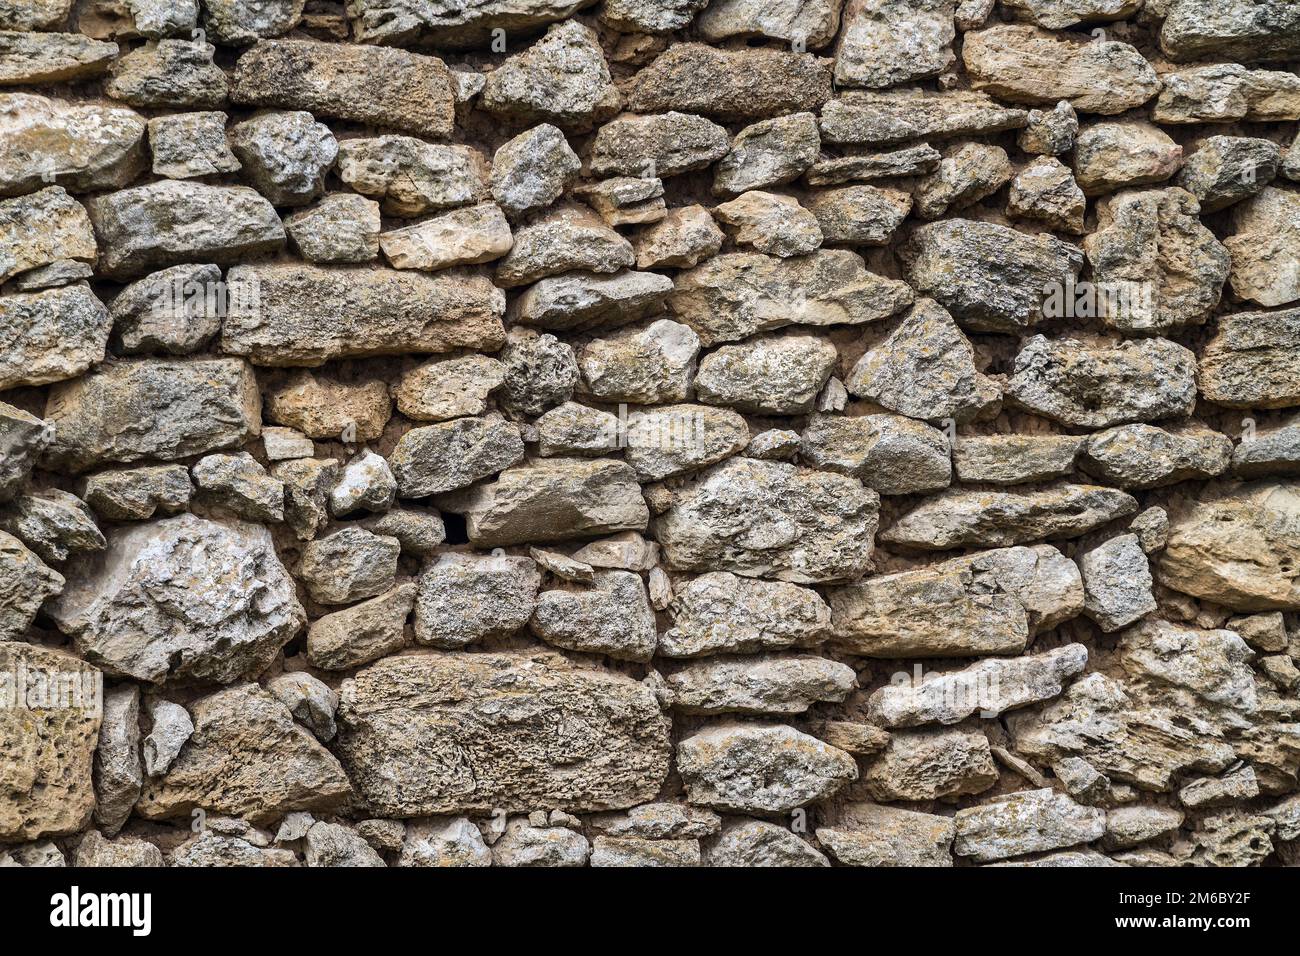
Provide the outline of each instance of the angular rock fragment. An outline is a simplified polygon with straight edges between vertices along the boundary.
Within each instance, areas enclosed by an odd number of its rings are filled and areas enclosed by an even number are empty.
[[[216,454],[207,456],[193,465],[190,471],[197,489],[196,498],[205,505],[233,513],[242,518],[256,522],[277,522],[283,520],[284,490],[282,482],[269,476],[261,465],[247,451],[234,454]]]
[[[1300,51],[1300,15],[1287,4],[1269,3],[1258,4],[1247,0],[1181,0],[1169,9],[1159,35],[1161,49],[1175,61],[1185,61],[1206,57],[1232,59],[1242,62],[1252,62],[1293,59]]]
[[[592,843],[591,867],[696,867],[701,865],[701,852],[698,840],[645,840],[637,838],[618,838],[601,836],[596,838]]]
[[[591,340],[580,348],[577,358],[581,376],[581,392],[599,401],[650,404],[682,401],[687,398],[695,375],[695,362],[700,343],[698,336],[688,326],[666,319],[660,319],[650,323],[633,326],[605,337]]]
[[[404,434],[388,458],[397,484],[398,494],[404,498],[418,498],[466,487],[481,479],[492,476],[522,460],[525,450],[516,424],[493,417],[467,417],[412,429]]]
[[[627,107],[640,114],[678,110],[723,120],[758,119],[802,111],[815,111],[831,97],[831,61],[808,54],[756,48],[720,49],[696,43],[676,43],[630,80]]]
[[[664,34],[686,27],[695,15],[707,4],[708,0],[608,0],[601,6],[598,16],[602,23],[618,31],[631,34]]]
[[[927,568],[876,577],[830,592],[834,644],[846,652],[878,657],[948,657],[1022,653],[1032,636],[1077,615],[1084,607],[1084,592],[1077,567],[1051,546],[1042,545],[994,550],[954,559]]]
[[[531,632],[548,644],[569,650],[600,654],[621,660],[648,661],[654,653],[657,640],[654,616],[645,587],[638,574],[616,570],[597,573],[591,587],[583,589],[555,589],[542,592],[530,623]]]
[[[724,224],[733,227],[731,231],[736,244],[753,247],[757,251],[783,257],[802,255],[813,251],[821,244],[822,236],[816,218],[793,197],[753,190],[714,208],[714,216]]]
[[[1124,806],[1108,810],[1106,818],[1105,847],[1113,849],[1124,849],[1161,838],[1177,831],[1184,819],[1184,814],[1177,809],[1157,806]]]
[[[103,550],[106,542],[89,509],[78,497],[58,489],[50,488],[17,497],[0,511],[0,527],[21,539],[46,562],[61,562],[67,560],[70,553]]]
[[[1300,501],[1294,486],[1287,482],[1264,481],[1211,492],[1198,500],[1178,501],[1170,512],[1169,542],[1157,561],[1157,578],[1165,586],[1237,611],[1295,610],[1300,604],[1300,545],[1295,518]]]
[[[866,791],[874,800],[893,801],[916,801],[980,793],[997,783],[998,775],[986,736],[982,731],[953,728],[904,730],[893,733],[883,752],[867,769],[863,776]]]
[[[376,535],[354,526],[338,531],[305,546],[296,574],[313,599],[320,604],[348,604],[384,593],[393,586],[400,546],[396,538]]]
[[[498,118],[527,123],[550,122],[563,129],[584,132],[616,114],[621,106],[621,98],[613,83],[594,30],[573,20],[551,26],[543,37],[526,50],[507,59],[488,75],[481,101],[481,107]]]
[[[1018,331],[1033,325],[1042,315],[1050,289],[1071,285],[1083,263],[1080,249],[1047,235],[1029,235],[1004,226],[961,219],[950,219],[915,229],[901,252],[910,282],[918,291],[934,298],[959,321],[978,331]]]
[[[525,415],[539,415],[551,407],[570,400],[579,379],[579,369],[573,348],[550,334],[539,334],[533,330],[515,326],[508,332],[506,344],[499,356],[505,368],[503,401],[507,408]]]
[[[19,540],[6,532],[0,531],[0,585],[4,585],[0,602],[0,642],[21,639],[45,601],[61,592],[64,586],[64,577],[49,568]]]
[[[438,421],[479,414],[487,410],[489,396],[505,383],[505,369],[498,360],[479,354],[469,354],[464,356],[430,360],[403,374],[394,394],[398,409],[406,416],[417,421]]]
[[[399,817],[546,806],[573,812],[627,808],[654,798],[669,768],[668,724],[651,690],[623,674],[574,664],[556,655],[515,651],[507,653],[452,653],[389,657],[363,670],[342,685],[337,749],[363,801],[385,815]]]
[[[907,177],[933,172],[941,162],[942,156],[937,150],[927,144],[907,147],[888,152],[819,159],[805,174],[805,178],[810,186],[824,186],[856,181],[869,182],[892,178]]]
[[[1294,73],[1280,71],[1248,70],[1238,63],[1217,63],[1166,74],[1162,79],[1164,87],[1152,111],[1152,119],[1163,124],[1213,123],[1246,120],[1260,122],[1293,120],[1300,109],[1300,85]]]
[[[673,504],[655,520],[655,531],[669,568],[686,571],[730,571],[751,577],[766,577],[800,583],[829,582],[853,578],[865,571],[871,555],[880,497],[853,478],[800,468],[784,463],[735,458],[714,466],[674,494]]]
[[[507,288],[524,285],[546,277],[573,270],[582,270],[600,273],[613,273],[634,263],[631,244],[586,207],[571,203],[555,207],[515,232],[513,248],[500,263],[496,272],[496,283]]]
[[[730,253],[714,257],[677,277],[668,307],[697,333],[705,346],[742,339],[758,332],[772,330],[793,324],[819,326],[869,323],[897,314],[912,303],[913,293],[906,283],[878,276],[866,270],[862,257],[847,250],[818,250],[807,256],[783,258],[751,253]]]
[[[1181,166],[1183,151],[1167,134],[1151,124],[1139,121],[1098,122],[1081,130],[1075,145],[1073,167],[1076,181],[1086,196],[1095,196],[1120,189],[1163,182],[1175,174]]]
[[[444,649],[459,649],[480,639],[512,636],[527,623],[536,607],[541,578],[532,561],[524,557],[464,555],[444,554],[421,574],[415,605],[415,638],[420,643]]]
[[[268,823],[291,811],[332,809],[344,804],[353,790],[339,762],[304,728],[296,725],[287,707],[270,693],[254,684],[243,684],[219,691],[191,705],[195,728],[193,736],[165,775],[147,783],[135,811],[145,819],[187,818],[194,809],[241,816],[253,823]]]
[[[922,501],[880,534],[881,540],[923,550],[943,550],[956,547],[1020,545],[1051,538],[1076,537],[1137,511],[1137,501],[1124,492],[1099,486],[1062,483],[1038,490],[982,492],[956,488]]]
[[[0,196],[20,195],[50,184],[76,192],[123,188],[136,178],[145,166],[144,146],[145,120],[132,110],[48,98],[26,93],[0,94]]]
[[[951,480],[950,452],[947,437],[937,429],[901,416],[877,415],[847,417],[815,416],[805,429],[800,444],[801,459],[805,464],[857,477],[866,485],[882,494],[910,494],[937,490],[948,486]]]
[[[296,429],[311,438],[334,440],[348,439],[347,443],[373,441],[382,434],[391,414],[391,404],[385,384],[378,379],[364,379],[353,382],[346,382],[305,371],[296,371],[283,378],[269,379],[265,395],[265,415],[267,420]]]
[[[716,166],[713,187],[714,193],[735,196],[752,189],[763,189],[791,182],[812,167],[818,157],[820,142],[816,118],[812,113],[800,112],[752,124],[741,130],[732,141],[730,150]]]
[[[783,813],[831,796],[859,775],[851,756],[782,724],[722,723],[699,732],[678,743],[677,762],[689,803],[740,813]]]
[[[441,8],[406,3],[402,0],[353,0],[348,12],[359,42],[389,45],[401,45],[422,40],[449,47],[482,46],[496,35],[515,34],[570,17],[583,4],[577,0],[531,0],[523,4],[501,0],[488,0],[482,3]]]
[[[338,706],[338,695],[321,681],[305,672],[292,672],[279,675],[269,680],[265,688],[284,705],[298,722],[309,729],[320,741],[328,741],[336,735],[334,716]]]
[[[198,111],[154,117],[148,121],[148,135],[152,159],[152,171],[157,175],[175,179],[186,179],[217,175],[238,171],[242,165],[229,148],[226,136],[227,114],[219,111]]]
[[[695,380],[695,390],[700,401],[716,405],[727,405],[744,412],[780,415],[801,414],[812,410],[813,403],[837,361],[837,352],[831,343],[809,335],[784,335],[751,339],[741,343],[722,346],[702,358]]]
[[[1210,401],[1233,408],[1285,408],[1300,404],[1300,369],[1293,364],[1294,344],[1300,334],[1300,308],[1273,312],[1241,313],[1220,317],[1218,334],[1212,338],[1203,350],[1199,375],[1201,394]]]
[[[512,867],[576,867],[585,866],[591,853],[591,847],[583,835],[565,827],[543,827],[531,825],[520,817],[508,823],[504,833],[491,847],[493,865]]]
[[[527,542],[552,541],[595,536],[623,530],[644,530],[650,515],[631,467],[621,462],[606,460],[547,459],[507,468],[495,481],[467,489],[445,503],[445,509],[464,513],[469,542],[481,547],[494,547]]]
[[[1234,207],[1231,214],[1234,233],[1223,242],[1231,256],[1230,283],[1236,296],[1268,307],[1286,304],[1300,299],[1300,211],[1300,194],[1272,187],[1266,187],[1249,200]]]
[[[1100,839],[1106,831],[1106,814],[1103,810],[1081,806],[1065,795],[1044,789],[1016,793],[981,806],[958,811],[955,817],[956,835],[953,850],[957,855],[971,857],[979,863],[1088,843]]]
[[[213,109],[224,105],[228,92],[228,80],[224,71],[213,62],[215,47],[200,40],[161,39],[155,43],[134,49],[114,61],[103,90],[108,96],[141,108],[190,108]]]
[[[267,528],[240,522],[219,523],[187,514],[161,520],[109,529],[107,551],[78,557],[69,568],[69,584],[47,610],[60,630],[73,637],[80,653],[112,673],[158,684],[168,681],[203,680],[227,682],[260,672],[305,623],[305,615],[296,598],[293,582],[276,555]]]
[[[945,71],[955,61],[951,46],[955,35],[954,0],[848,0],[843,11],[843,24],[835,54],[835,78],[837,85],[881,88],[935,76]]]
[[[658,221],[666,215],[666,206],[663,198],[664,188],[661,180],[655,177],[618,177],[582,185],[574,191],[590,204],[605,220],[610,226],[635,225]]]
[[[23,385],[40,385],[74,378],[104,359],[111,320],[108,311],[84,281],[71,285],[39,292],[0,296],[0,329],[4,329],[5,349],[0,356],[0,390]]]
[[[125,684],[105,691],[93,776],[96,796],[96,824],[110,836],[116,835],[129,816],[142,788],[143,775],[140,757],[140,693],[137,685]]]
[[[674,405],[634,412],[627,416],[625,457],[641,481],[658,481],[713,464],[742,450],[749,443],[749,429],[742,416],[731,410],[698,405]]]
[[[682,804],[665,802],[643,804],[622,813],[599,814],[589,821],[592,827],[599,832],[613,837],[634,837],[642,839],[667,839],[700,838],[716,835],[721,828],[721,818],[711,810]]]
[[[1085,592],[1084,612],[1107,634],[1129,625],[1156,610],[1157,604],[1152,592],[1152,578],[1147,558],[1136,534],[1125,534],[1113,538],[1080,554],[1078,559]]]
[[[111,301],[110,312],[114,334],[123,352],[137,354],[158,351],[173,354],[187,354],[200,350],[221,330],[224,288],[221,270],[215,265],[180,265],[158,271],[129,285]]]
[[[305,0],[271,0],[255,4],[244,3],[239,0],[204,0],[204,27],[217,42],[226,45],[242,45],[255,42],[259,39],[280,36],[297,26],[302,16]]]
[[[891,411],[911,417],[929,420],[955,419],[960,422],[981,416],[996,406],[1001,398],[999,385],[976,370],[973,349],[950,315],[932,299],[922,299],[913,306],[884,341],[864,354],[854,366],[844,384],[851,393],[871,400]]]
[[[1201,324],[1217,305],[1229,271],[1229,253],[1198,220],[1199,207],[1194,197],[1179,188],[1141,192],[1127,191],[1098,202],[1098,229],[1086,238],[1083,245],[1093,269],[1092,282],[1106,293],[1100,296],[1097,310],[1111,326],[1125,332],[1163,332],[1186,324]]]
[[[375,598],[324,616],[311,623],[307,636],[306,654],[313,666],[328,670],[345,670],[360,666],[401,649],[405,643],[404,624],[412,609],[416,593],[416,584],[404,583]]]
[[[921,218],[929,220],[937,219],[946,213],[970,206],[995,193],[1012,178],[1013,170],[1007,153],[999,147],[976,143],[970,143],[950,148],[934,172],[920,181],[916,189],[917,213]]]
[[[1080,112],[1118,114],[1140,106],[1159,92],[1160,82],[1152,67],[1137,49],[1127,43],[1102,39],[1090,43],[1074,34],[1051,33],[1032,26],[1007,24],[967,34],[963,39],[962,58],[974,88],[1013,102],[1050,106],[1063,99]]]
[[[670,110],[656,115],[625,115],[603,125],[596,134],[591,147],[591,172],[596,175],[612,175],[666,178],[704,167],[728,154],[730,146],[726,129],[702,117]]]
[[[407,823],[398,866],[409,867],[479,867],[492,865],[492,855],[478,828],[467,817],[455,817]]]
[[[229,134],[232,150],[241,162],[244,174],[256,189],[275,206],[304,206],[324,192],[324,177],[333,166],[340,148],[329,128],[304,111],[272,111],[259,114],[231,128]]]
[[[504,340],[505,295],[483,276],[452,273],[432,275],[385,269],[330,269],[298,263],[277,263],[263,266],[243,265],[232,268],[226,277],[234,304],[223,325],[222,351],[247,356],[256,364],[279,366],[315,366],[332,359],[410,353],[436,353],[462,348],[497,349]]]
[[[1294,419],[1288,419],[1275,428],[1260,431],[1248,440],[1244,439],[1232,450],[1232,469],[1234,474],[1244,478],[1258,477],[1270,475],[1291,475],[1300,473],[1300,432]]]
[[[106,365],[78,379],[54,386],[47,401],[46,419],[54,425],[55,437],[43,457],[47,466],[81,471],[105,462],[131,463],[146,458],[173,460],[242,444],[260,431],[260,400],[251,368],[241,360],[224,358],[184,360],[139,359]]]
[[[1050,157],[1042,157],[1020,171],[1012,181],[1008,197],[1007,214],[1012,217],[1035,220],[1043,223],[1052,229],[1073,233],[1085,232],[1084,219],[1086,200],[1069,169],[1058,160]]]
[[[824,104],[819,124],[822,141],[827,143],[881,146],[917,139],[985,135],[1025,127],[1027,120],[1027,111],[1001,106],[985,94],[969,91],[950,91],[938,93],[912,89],[878,92],[848,91],[841,97]]]
[[[299,40],[271,40],[257,43],[237,60],[231,81],[231,100],[242,105],[304,110],[316,115],[398,130],[413,135],[437,138],[450,134],[454,124],[454,106],[449,72],[442,60],[397,49]]]
[[[60,186],[52,186],[29,195],[0,201],[0,237],[4,244],[0,251],[0,281],[6,281],[27,271],[48,266],[63,260],[76,260],[93,264],[99,254],[85,209]]]
[[[1233,136],[1213,136],[1202,140],[1195,151],[1187,159],[1174,180],[1176,184],[1191,193],[1197,200],[1203,213],[1214,212],[1254,195],[1274,180],[1281,163],[1281,155],[1278,145],[1268,140]]]
[[[1089,472],[1123,489],[1148,489],[1187,480],[1197,480],[1215,477],[1227,469],[1232,451],[1231,439],[1197,422],[1166,429],[1141,424],[1121,426],[1093,434],[1084,446],[1081,466]]]
[[[162,776],[169,769],[184,746],[193,734],[194,726],[188,711],[179,705],[169,701],[153,698],[147,704],[152,727],[150,734],[142,741],[142,752],[144,772],[150,779]]]
[[[51,425],[20,408],[0,401],[0,502],[11,500],[19,493],[30,475],[40,455],[53,439],[54,431]]]
[[[78,845],[75,866],[83,867],[164,867],[164,859],[160,850],[153,843],[125,837],[114,841],[107,840],[98,830],[90,830]]]
[[[916,867],[952,867],[951,848],[956,829],[951,818],[878,804],[853,803],[846,806],[833,825],[816,829],[817,839],[838,862],[846,866],[881,867],[901,866]]]
[[[19,31],[40,31],[57,29],[69,14],[72,4],[71,0],[5,0],[0,6],[0,29]]]
[[[695,266],[700,260],[714,256],[721,247],[724,236],[707,210],[698,204],[668,211],[663,219],[641,231],[633,242],[637,266],[642,269]]]
[[[660,636],[657,654],[668,657],[690,658],[722,653],[745,653],[786,649],[792,646],[813,646],[825,639],[831,619],[830,611],[816,591],[788,583],[763,581],[740,577],[729,572],[708,572],[677,586],[669,611],[671,626]]]
[[[27,677],[29,693],[0,711],[0,761],[6,770],[0,780],[0,839],[7,843],[30,841],[45,836],[62,836],[76,833],[90,823],[96,799],[92,778],[92,763],[99,736],[102,676],[97,669],[73,656],[19,642],[0,642],[0,671],[10,685],[7,696],[17,691],[12,682],[21,669]],[[32,694],[42,679],[46,688],[53,684],[59,697],[47,706],[33,706]]]
[[[360,510],[376,513],[386,512],[392,505],[399,489],[386,459],[366,448],[352,458],[342,470],[339,481],[330,492],[330,510],[338,518]]]
[[[481,153],[471,147],[428,143],[411,136],[386,135],[374,138],[345,140],[338,146],[338,177],[357,192],[380,202],[384,212],[390,215],[407,218],[478,202],[488,196],[487,161]]]
[[[746,820],[727,827],[720,837],[708,848],[705,858],[708,866],[715,867],[825,867],[830,865],[828,860],[810,844],[784,827],[758,820]]]
[[[696,17],[695,26],[700,36],[711,44],[734,37],[765,37],[792,42],[811,49],[821,48],[834,39],[839,22],[841,0],[817,0],[811,3],[798,3],[786,0],[776,3],[759,3],[752,0],[721,0],[710,4]]]
[[[906,218],[912,207],[911,195],[897,190],[877,188],[868,184],[819,191],[809,200],[808,207],[818,221],[824,243],[872,246],[886,245],[896,230]]]
[[[1087,649],[1081,644],[1070,644],[1044,653],[1003,659],[990,658],[959,671],[928,675],[919,683],[901,683],[888,685],[874,692],[868,700],[868,711],[873,721],[890,728],[919,726],[930,723],[955,724],[977,712],[983,718],[995,717],[1004,712],[1059,696],[1068,678],[1081,674],[1088,661]]]
[[[316,263],[360,263],[378,259],[381,221],[379,204],[362,196],[346,193],[333,193],[325,196],[313,206],[294,212],[284,220],[285,229],[292,244],[306,261]]]
[[[1070,150],[1074,145],[1078,132],[1077,114],[1068,101],[1061,100],[1050,110],[1030,110],[1026,125],[1017,136],[1017,144],[1024,152],[1045,156],[1058,156]]]
[[[579,331],[596,328],[610,328],[636,321],[662,312],[664,300],[673,289],[672,280],[656,273],[625,271],[608,276],[573,273],[544,279],[525,290],[514,303],[512,317],[517,321],[552,331]]]
[[[562,132],[553,125],[543,123],[509,140],[496,151],[492,161],[491,192],[497,204],[511,216],[517,216],[549,205],[561,196],[566,187],[581,169],[581,162],[567,142]]]
[[[1076,339],[1053,340],[1040,335],[1032,337],[1016,356],[1014,373],[1005,392],[1018,406],[1073,427],[1103,428],[1122,424],[1185,416],[1191,412],[1196,400],[1196,358],[1187,348],[1162,338],[1129,340],[1116,345],[1091,346]]]
[[[231,264],[243,258],[281,249],[285,238],[284,228],[270,204],[254,190],[243,187],[215,186],[179,181],[167,180],[92,198],[88,205],[91,220],[103,251],[98,268],[104,275],[118,279],[130,278],[151,270],[184,262],[207,261],[222,265]]]
[[[142,520],[150,518],[158,511],[173,513],[186,510],[191,497],[192,487],[188,471],[184,464],[110,470],[96,473],[86,478],[80,488],[81,498],[102,518],[113,521]]]
[[[271,469],[272,476],[284,482],[285,494],[285,519],[300,541],[312,540],[325,527],[329,519],[327,504],[329,493],[338,478],[339,464],[331,459],[304,458],[277,463]]]

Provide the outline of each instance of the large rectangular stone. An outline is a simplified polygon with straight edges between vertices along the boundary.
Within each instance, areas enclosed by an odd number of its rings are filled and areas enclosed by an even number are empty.
[[[627,675],[572,663],[555,654],[522,652],[488,653],[437,652],[385,658],[342,683],[336,751],[368,811],[395,818],[466,812],[525,811],[546,808],[580,812],[626,808],[655,799],[669,768],[669,725],[651,689]]]
[[[228,272],[230,311],[223,326],[222,351],[247,356],[254,364],[276,366],[316,366],[332,359],[411,353],[438,353],[464,347],[494,352],[504,344],[505,295],[484,277],[452,272],[431,275],[386,269],[356,268],[329,268],[293,263],[280,263],[262,266],[237,266]]]

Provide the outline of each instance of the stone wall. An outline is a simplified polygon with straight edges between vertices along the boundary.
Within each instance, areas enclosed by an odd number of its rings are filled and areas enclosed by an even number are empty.
[[[1281,0],[933,0],[493,0],[439,4],[410,0],[0,0],[0,864],[330,865],[1254,865],[1292,862],[1300,830],[1300,485],[1300,202],[1298,157],[1300,6]]]

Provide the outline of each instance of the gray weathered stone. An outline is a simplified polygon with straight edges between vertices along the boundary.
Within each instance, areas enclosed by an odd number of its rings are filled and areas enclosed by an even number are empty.
[[[958,811],[955,817],[956,835],[953,849],[957,855],[970,857],[980,863],[1087,843],[1100,839],[1106,831],[1106,815],[1104,811],[1079,805],[1065,795],[1045,789],[1015,793],[982,806]]]
[[[793,646],[814,646],[826,638],[831,620],[830,610],[815,591],[786,582],[770,582],[741,577],[729,572],[708,572],[677,585],[673,601],[668,610],[671,626],[660,635],[657,653],[665,657],[691,658],[717,654],[780,650]]]

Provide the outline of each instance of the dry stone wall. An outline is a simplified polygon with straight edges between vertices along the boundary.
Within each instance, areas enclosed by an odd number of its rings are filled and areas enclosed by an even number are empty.
[[[1300,855],[1300,270],[1300,6],[1285,0],[456,0],[0,0],[0,865],[334,866],[1276,865]]]

